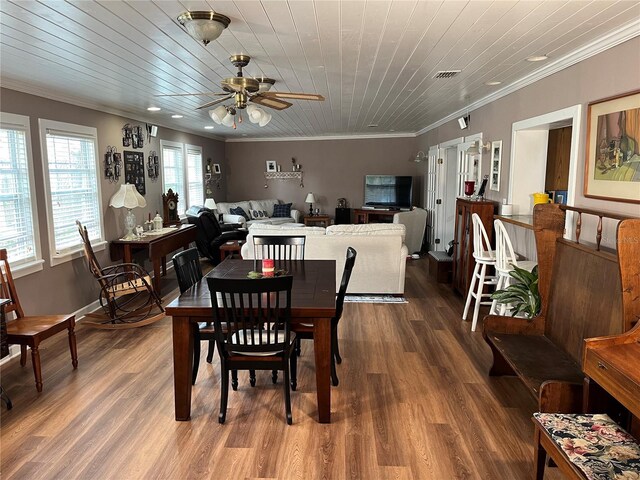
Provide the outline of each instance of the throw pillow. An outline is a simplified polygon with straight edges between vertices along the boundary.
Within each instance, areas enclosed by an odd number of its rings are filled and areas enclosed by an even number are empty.
[[[284,218],[291,217],[291,211],[292,203],[289,203],[285,204],[278,204],[274,205],[274,210],[273,217],[276,218]]]
[[[251,210],[250,212],[252,219],[261,219],[268,218],[268,214],[267,211],[263,210]]]
[[[235,208],[230,208],[229,210],[230,214],[243,216],[248,222],[250,219],[249,215],[248,215],[242,207],[237,207]]]

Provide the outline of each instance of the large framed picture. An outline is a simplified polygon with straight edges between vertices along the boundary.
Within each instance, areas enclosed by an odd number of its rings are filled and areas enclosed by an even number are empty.
[[[145,174],[144,153],[142,152],[124,151],[125,184],[126,183],[134,184],[139,193],[144,196],[146,192],[145,183]]]
[[[593,198],[634,203],[640,203],[640,90],[634,92],[590,103],[588,107],[586,159],[584,181],[584,196]]]

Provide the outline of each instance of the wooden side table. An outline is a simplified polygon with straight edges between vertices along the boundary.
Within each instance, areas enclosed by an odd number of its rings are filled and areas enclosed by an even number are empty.
[[[304,226],[322,226],[326,228],[330,225],[330,215],[315,215],[311,216],[304,216]]]
[[[229,255],[236,253],[240,254],[242,245],[245,241],[237,240],[232,240],[234,241],[229,241],[219,246],[221,261],[225,259]]]

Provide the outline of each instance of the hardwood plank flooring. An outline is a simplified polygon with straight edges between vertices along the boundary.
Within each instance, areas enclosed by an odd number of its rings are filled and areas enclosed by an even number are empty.
[[[346,304],[339,334],[343,364],[338,366],[340,386],[332,389],[332,425],[317,424],[312,343],[305,340],[298,366],[298,391],[292,392],[293,426],[286,426],[281,378],[274,386],[269,372],[257,372],[257,386],[251,389],[246,371],[241,373],[238,392],[230,391],[226,425],[218,425],[220,377],[217,353],[212,365],[205,363],[206,347],[203,343],[199,377],[193,391],[191,422],[174,421],[171,328],[170,318],[140,329],[108,331],[77,324],[79,368],[73,371],[64,333],[41,345],[44,391],[36,394],[30,360],[23,369],[16,358],[1,367],[2,383],[15,404],[11,412],[2,407],[0,435],[0,476],[5,479],[181,479],[186,478],[249,479],[527,479],[531,477],[533,428],[530,419],[536,404],[516,378],[488,378],[491,353],[478,332],[470,332],[470,322],[462,322],[463,299],[429,278],[427,259],[408,261],[405,304]],[[561,478],[556,469],[548,469],[546,479]]]

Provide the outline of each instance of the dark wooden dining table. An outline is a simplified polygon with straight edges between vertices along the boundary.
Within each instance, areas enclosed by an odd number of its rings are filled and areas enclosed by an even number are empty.
[[[331,410],[330,364],[331,356],[331,319],[335,314],[336,264],[334,260],[297,260],[275,265],[276,269],[284,269],[293,276],[293,285],[291,297],[292,330],[301,323],[313,325],[318,417],[320,423],[330,423]],[[191,409],[191,375],[193,364],[194,335],[198,323],[212,318],[211,299],[206,280],[203,279],[166,306],[166,314],[172,316],[173,328],[174,391],[176,421],[190,421]],[[247,278],[250,271],[260,271],[260,261],[227,258],[206,275],[221,278]]]

